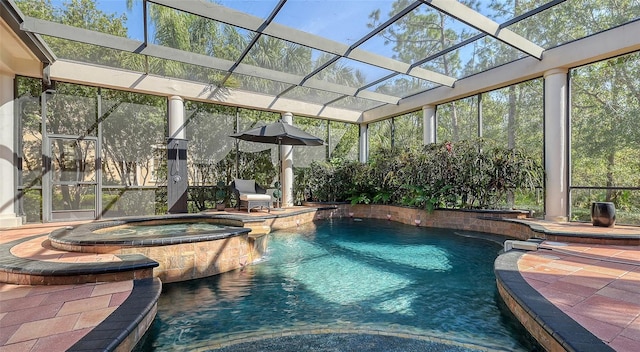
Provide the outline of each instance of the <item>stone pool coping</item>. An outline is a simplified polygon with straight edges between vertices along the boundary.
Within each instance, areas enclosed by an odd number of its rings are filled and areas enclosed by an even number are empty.
[[[162,282],[157,278],[149,278],[145,279],[134,280],[132,290],[127,298],[115,311],[72,346],[66,351],[99,351],[132,350],[151,325],[155,318],[157,307],[157,302],[162,290]]]
[[[510,223],[523,225],[528,227],[533,235],[529,237],[537,237],[537,235],[551,241],[564,241],[585,243],[594,244],[592,243],[602,244],[625,245],[635,246],[640,245],[640,228],[635,231],[630,227],[626,227],[625,233],[616,232],[615,228],[591,227],[582,226],[580,230],[576,230],[576,226],[584,225],[588,226],[591,224],[581,223],[567,223],[562,226],[555,224],[548,223],[542,220],[532,219],[515,219],[503,218],[499,219],[491,218],[486,218],[493,221]]]
[[[553,351],[578,351],[582,352],[609,351],[615,350],[582,326],[549,301],[536,290],[528,284],[519,271],[517,261],[527,252],[520,250],[512,250],[498,256],[495,261],[494,268],[498,290],[503,300],[524,326],[544,348]]]
[[[46,235],[35,235],[0,244],[0,282],[22,285],[45,285],[76,284],[100,281],[115,281],[146,277],[150,277],[152,269],[158,266],[157,262],[139,254],[122,254],[116,255],[119,261],[69,263],[63,262],[37,260],[15,256],[11,251],[13,247],[27,241],[41,237],[46,242]],[[112,276],[120,280],[111,279]]]

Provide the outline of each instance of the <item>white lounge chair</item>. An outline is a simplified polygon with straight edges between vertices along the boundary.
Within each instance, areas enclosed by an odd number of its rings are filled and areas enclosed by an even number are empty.
[[[251,209],[260,207],[261,209],[266,207],[270,213],[272,202],[272,197],[266,193],[266,189],[260,186],[253,180],[236,179],[232,182],[231,186],[236,196],[238,209],[246,206],[248,213]]]

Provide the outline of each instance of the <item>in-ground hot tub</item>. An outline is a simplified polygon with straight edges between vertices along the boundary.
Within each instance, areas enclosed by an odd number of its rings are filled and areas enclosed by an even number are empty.
[[[260,257],[266,245],[264,236],[249,236],[251,229],[243,227],[242,220],[222,217],[182,215],[147,218],[104,221],[63,228],[50,233],[49,239],[53,247],[61,250],[88,253],[141,254],[158,262],[159,266],[154,269],[154,276],[158,277],[164,282],[173,282],[205,277],[236,269],[254,261]]]

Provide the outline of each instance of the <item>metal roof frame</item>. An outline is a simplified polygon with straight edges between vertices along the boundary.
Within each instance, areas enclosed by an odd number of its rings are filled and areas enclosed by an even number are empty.
[[[268,94],[261,94],[272,97],[271,103],[261,108],[271,109],[283,102],[292,102],[301,94],[287,94],[297,87],[309,88],[309,94],[318,94],[322,103],[312,103],[314,112],[318,105],[324,108],[341,110],[340,105],[353,110],[347,114],[351,121],[353,111],[359,111],[362,121],[380,119],[383,111],[394,115],[404,110],[408,101],[412,107],[422,97],[450,92],[459,91],[455,85],[460,79],[423,68],[429,61],[438,60],[488,36],[517,50],[522,58],[508,63],[513,67],[519,67],[522,61],[544,63],[541,67],[554,64],[542,58],[550,52],[506,27],[563,3],[567,0],[551,0],[533,9],[514,17],[503,23],[499,23],[457,1],[449,0],[413,0],[350,45],[281,24],[273,21],[289,0],[278,0],[267,17],[261,18],[205,0],[176,1],[172,0],[143,0],[144,39],[140,41],[21,15],[14,0],[2,0],[2,16],[19,18],[11,23],[14,29],[29,46],[32,42],[36,53],[44,63],[53,62],[56,58],[39,35],[45,35],[136,54],[184,63],[220,71],[222,79],[214,83],[206,82],[213,91],[226,90],[225,83],[233,74],[255,77],[280,84]],[[194,15],[254,33],[246,48],[240,48],[241,54],[237,58],[230,60],[150,43],[148,36],[149,23],[147,9],[149,3]],[[446,47],[434,54],[411,63],[404,62],[363,49],[363,44],[384,31],[410,12],[427,7],[455,19],[480,32],[470,37]],[[244,60],[261,37],[265,35],[334,56],[309,73],[296,74],[249,64]],[[321,78],[324,70],[341,60],[347,62],[354,59],[356,67],[360,63],[388,71],[382,76],[357,86],[338,84]],[[387,94],[375,91],[373,87],[399,76],[419,80],[415,87],[426,87],[420,91]],[[232,89],[240,92],[242,96],[253,93],[249,90]],[[489,71],[503,71],[498,67],[493,67]],[[464,81],[476,81],[471,77],[464,77]],[[326,100],[322,100],[323,92],[328,92]],[[473,75],[486,76],[484,71]],[[152,73],[136,71],[144,75]],[[302,98],[298,103],[306,103]]]
[[[538,59],[542,59],[542,54],[545,49],[537,45],[517,34],[503,27],[499,24],[464,5],[456,1],[444,0],[419,0],[422,2],[465,23],[527,54]]]
[[[402,98],[366,90],[375,83],[369,83],[359,89],[323,81],[313,77],[340,58],[351,59],[391,71],[392,75],[385,75],[384,80],[402,74],[452,88],[456,78],[419,67],[416,63],[410,64],[357,48],[363,43],[424,3],[482,31],[534,57],[541,59],[543,49],[464,5],[454,1],[444,0],[423,0],[415,1],[361,38],[350,46],[319,36],[273,22],[274,18],[285,4],[287,0],[280,0],[266,20],[210,2],[199,0],[188,1],[156,0],[144,0],[144,7],[149,2],[257,33],[236,61],[228,60],[148,43],[146,27],[147,23],[145,11],[145,41],[135,40],[29,17],[25,17],[19,28],[25,33],[47,35],[73,41],[91,44],[118,50],[196,65],[226,72],[221,85],[234,73],[242,74],[285,83],[296,86],[302,86],[348,96],[359,97],[388,104],[396,104]],[[336,55],[335,57],[305,77],[246,64],[242,61],[262,34],[321,51]],[[290,88],[280,93],[286,93]]]

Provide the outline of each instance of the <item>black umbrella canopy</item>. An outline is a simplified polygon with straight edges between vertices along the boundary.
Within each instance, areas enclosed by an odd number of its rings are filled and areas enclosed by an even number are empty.
[[[233,134],[230,137],[248,141],[271,144],[292,145],[320,146],[325,144],[323,140],[304,131],[281,120],[268,125],[255,128],[246,131]]]

